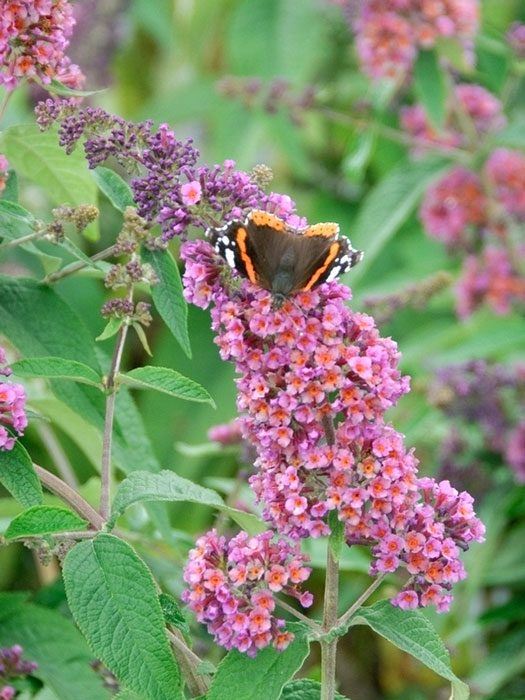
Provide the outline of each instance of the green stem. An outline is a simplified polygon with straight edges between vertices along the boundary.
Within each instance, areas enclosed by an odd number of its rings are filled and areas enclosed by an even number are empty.
[[[43,281],[49,284],[56,282],[87,267],[88,263],[84,261],[77,261],[68,265],[57,271],[46,276]],[[111,246],[90,257],[92,262],[103,260],[113,255],[115,246]]]
[[[199,673],[198,668],[202,661],[185,643],[179,631],[175,632],[168,630],[168,635],[173,647],[174,653],[180,666],[187,685],[192,697],[205,695],[209,689],[211,682],[209,676]]]
[[[346,624],[367,599],[368,599],[384,580],[385,575],[381,575],[375,579],[372,583],[340,618],[337,623],[338,626],[342,626]]]
[[[50,491],[56,495],[73,508],[79,515],[87,520],[97,530],[103,526],[104,522],[100,515],[95,511],[89,503],[82,498],[78,492],[58,477],[42,467],[34,463],[34,468],[43,485]]]
[[[112,443],[116,396],[118,388],[115,383],[115,380],[120,368],[124,346],[129,328],[128,324],[125,321],[118,332],[110,370],[105,383],[107,393],[103,440],[103,446],[101,470],[101,491],[99,512],[104,522],[108,521],[110,506],[112,471],[111,467],[112,463]],[[132,298],[132,290],[128,293],[128,298]]]
[[[330,546],[327,547],[327,558],[324,601],[323,626],[323,630],[326,634],[337,624],[338,610],[339,566],[332,553]],[[330,641],[321,641],[321,700],[334,700],[336,689],[336,658],[338,637]]]
[[[14,239],[9,240],[1,244],[0,245],[0,250],[5,250],[17,247],[38,238],[42,237],[43,233],[40,229],[24,236]]]

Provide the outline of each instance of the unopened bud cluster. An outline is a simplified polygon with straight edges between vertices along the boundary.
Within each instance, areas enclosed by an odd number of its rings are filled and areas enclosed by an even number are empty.
[[[115,255],[128,257],[125,261],[116,263],[111,266],[105,276],[105,286],[110,289],[125,289],[127,293],[127,298],[115,298],[108,301],[102,306],[101,312],[104,317],[121,319],[126,318],[147,327],[151,322],[150,304],[143,302],[134,303],[129,296],[136,284],[143,283],[154,286],[158,281],[157,275],[151,265],[142,261],[140,253],[141,245],[149,240],[150,227],[145,220],[141,218],[133,207],[127,207],[124,213],[124,219],[122,228],[117,238],[114,248]]]

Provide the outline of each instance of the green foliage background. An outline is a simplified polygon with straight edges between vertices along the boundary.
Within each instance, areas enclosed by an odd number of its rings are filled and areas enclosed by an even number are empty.
[[[381,108],[382,96],[358,70],[348,30],[336,6],[313,0],[131,0],[117,18],[121,38],[109,61],[111,85],[91,100],[129,119],[168,122],[180,137],[193,135],[206,163],[233,159],[247,171],[261,161],[271,166],[276,176],[271,188],[289,194],[309,221],[335,220],[365,254],[364,263],[344,279],[354,290],[353,308],[362,309],[366,296],[394,292],[443,269],[456,277],[460,261],[447,257],[443,246],[424,235],[416,210],[427,184],[446,166],[441,160],[410,162],[406,148],[382,136],[381,127],[395,126],[395,111]],[[499,470],[499,487],[485,497],[479,511],[488,528],[487,542],[466,556],[469,579],[459,587],[450,616],[429,615],[452,651],[455,673],[471,682],[474,697],[502,700],[525,697],[525,519],[524,492],[501,465],[491,465]],[[134,392],[142,420],[123,394],[117,459],[121,475],[139,469],[166,469],[228,495],[241,458],[233,451],[220,451],[207,441],[210,426],[231,420],[236,414],[233,369],[220,360],[209,326],[209,313],[189,308],[190,358],[157,315],[148,335],[154,358],[149,361],[138,341],[129,345],[125,360],[127,369],[147,363],[172,368],[202,384],[217,404],[189,403],[158,392]],[[427,400],[428,383],[436,367],[477,357],[510,363],[524,356],[525,325],[519,312],[500,318],[483,309],[463,323],[456,319],[452,289],[441,292],[423,310],[403,309],[382,332],[395,338],[402,353],[401,369],[413,376],[413,390],[390,415],[395,425],[417,449],[423,474],[435,474],[438,449],[451,424]],[[34,131],[34,143],[29,131],[11,131],[0,146],[20,175],[19,203],[44,218],[56,203],[99,203],[102,211],[100,230],[93,226],[78,244],[88,255],[112,243],[121,221],[120,215],[99,192],[92,174],[87,171],[80,151],[67,159],[57,147],[55,133],[42,136]],[[38,296],[39,306],[25,309],[23,293],[0,299],[0,334],[12,339],[22,354],[57,354],[82,361],[97,371],[105,370],[112,340],[93,346],[104,325],[98,311],[106,293],[97,274],[67,279],[55,287],[90,331],[80,328],[58,308],[52,311],[64,321],[61,330],[45,326],[51,311],[43,290]],[[340,646],[342,690],[353,688],[354,698],[404,700],[442,697],[442,680],[363,627],[356,627]],[[100,446],[100,401],[89,387],[60,388],[51,395],[43,382],[27,380],[34,409],[51,418],[89,501],[96,492]],[[326,97],[342,114],[360,98],[376,102],[375,124],[363,132],[317,112],[306,113],[298,126],[283,109],[274,113],[222,96],[216,82],[228,75],[286,79],[297,93],[309,83],[324,87]],[[211,523],[210,509],[191,503],[170,504],[168,525],[160,512],[149,511],[165,540],[158,540],[142,506],[131,508],[124,522],[145,534],[136,546],[164,586],[177,595],[181,588],[180,565],[194,537]],[[478,69],[470,78],[501,94],[508,76],[510,57],[501,49],[504,32],[513,20],[525,20],[525,9],[519,0],[483,1],[483,29],[477,45]],[[20,545],[0,549],[0,582],[4,589],[36,591],[34,619],[45,625],[49,609],[65,610],[64,592]],[[0,272],[41,276],[57,266],[50,246],[48,258],[38,262],[27,250],[0,261]],[[366,556],[358,550],[343,565],[342,601],[351,602],[366,584]],[[508,137],[515,147],[525,147],[525,83],[517,82]],[[7,125],[30,120],[35,90],[18,91],[6,115]],[[23,442],[36,461],[49,468],[53,462],[41,441],[36,421]],[[86,56],[102,27],[95,2],[91,20],[77,37]],[[0,499],[0,521],[4,528],[20,509],[5,492]],[[322,553],[313,542],[314,588],[321,590]],[[319,675],[315,655],[305,670],[314,679]],[[0,626],[0,643],[11,642],[8,625]],[[68,621],[65,636],[77,634]],[[46,496],[45,504],[57,506],[59,501]],[[31,319],[29,331],[19,320]],[[39,659],[44,680],[47,665]]]

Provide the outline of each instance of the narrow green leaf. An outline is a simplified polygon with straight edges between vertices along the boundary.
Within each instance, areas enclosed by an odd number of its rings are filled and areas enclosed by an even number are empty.
[[[186,400],[207,403],[215,407],[215,403],[206,390],[196,382],[182,375],[173,369],[153,366],[139,367],[119,376],[121,382],[137,389],[150,389],[162,392],[174,397]]]
[[[309,679],[297,679],[285,685],[281,697],[280,695],[280,700],[319,700],[321,697],[321,684],[317,681]],[[333,700],[349,700],[338,693],[336,693]]]
[[[444,123],[447,105],[447,82],[446,77],[439,64],[438,52],[434,49],[428,50],[420,50],[414,68],[414,89],[425,110],[426,115],[433,126],[440,128]]]
[[[152,357],[152,352],[148,342],[147,336],[142,325],[136,321],[132,325],[144,350],[149,357]]]
[[[364,200],[357,217],[351,235],[353,245],[364,252],[364,260],[351,271],[352,284],[361,279],[386,244],[407,219],[415,208],[420,198],[430,183],[445,171],[448,167],[446,159],[426,159],[415,163],[404,164],[394,169],[371,190]]]
[[[159,600],[166,622],[179,630],[183,635],[188,643],[191,645],[191,634],[188,622],[179,604],[174,597],[166,593],[161,593],[159,596]]]
[[[12,368],[14,373],[21,377],[37,377],[48,378],[67,379],[101,388],[101,379],[92,368],[80,362],[73,360],[69,360],[59,357],[40,357],[36,358],[23,359],[13,363]]]
[[[62,96],[77,97],[85,97],[94,95],[105,91],[105,89],[87,91],[74,89],[69,87],[68,86],[53,78],[49,84],[42,84],[42,88],[50,93]]]
[[[59,205],[66,203],[72,206],[97,203],[97,189],[89,171],[81,150],[78,149],[68,156],[58,144],[58,136],[55,129],[42,133],[35,124],[23,124],[9,127],[0,134],[0,149],[7,157],[19,174],[34,182],[47,192],[54,203]],[[98,237],[98,223],[94,222],[84,232],[89,238]]]
[[[85,529],[89,523],[67,508],[41,505],[37,505],[26,510],[13,519],[10,523],[5,533],[5,539],[12,539],[31,536],[44,535]]]
[[[452,686],[451,700],[466,700],[470,695],[468,686],[456,677],[452,670],[449,653],[432,625],[422,613],[414,610],[404,611],[394,606],[388,601],[381,601],[370,606],[360,608],[350,622],[350,626],[361,625],[366,625],[399,648],[417,659],[440,676],[450,681]]]
[[[112,513],[108,526],[112,527],[117,519],[124,510],[135,503],[153,501],[186,502],[194,503],[212,507],[226,513],[230,517],[240,524],[243,528],[251,532],[259,532],[261,528],[261,522],[251,514],[240,511],[226,505],[220,495],[211,489],[200,486],[168,470],[164,470],[156,474],[144,471],[138,471],[134,472],[124,479],[119,486],[112,505]]]
[[[525,630],[522,626],[505,636],[491,648],[490,653],[477,664],[473,674],[469,679],[473,687],[482,689],[485,697],[490,697],[512,679],[522,674],[525,669]]]
[[[10,240],[14,240],[31,233],[34,229],[34,225],[36,221],[32,214],[23,207],[14,202],[3,199],[0,202],[0,238],[5,238]]]
[[[295,638],[285,651],[280,652],[271,647],[266,648],[260,651],[255,658],[250,658],[236,650],[231,650],[220,663],[207,696],[207,700],[224,700],[229,697],[238,700],[276,700],[281,697],[282,689],[286,682],[292,678],[302,665],[309,652],[309,646],[306,636],[306,630],[304,626],[294,623],[289,623],[286,627],[295,633]]]
[[[96,341],[102,341],[114,336],[119,330],[123,322],[122,319],[114,318],[110,318],[100,335],[96,337]]]
[[[178,267],[169,251],[150,251],[144,248],[143,255],[144,261],[151,264],[158,278],[159,282],[151,287],[151,294],[155,307],[171,332],[187,356],[191,359],[191,349],[188,330],[188,307],[183,295],[183,288]]]
[[[114,207],[118,210],[122,212],[129,206],[134,207],[135,205],[131,189],[127,182],[119,175],[114,170],[100,166],[91,171],[92,176],[101,192],[105,195]]]
[[[150,700],[182,700],[181,677],[167,640],[164,619],[151,573],[129,544],[109,534],[101,534],[93,540],[79,543],[66,556],[63,573],[69,605],[74,618],[97,657],[130,689]]]
[[[110,694],[103,686],[102,679],[95,673],[90,664],[94,660],[85,641],[72,622],[57,611],[27,603],[15,607],[6,615],[0,617],[0,646],[4,647],[19,644],[24,648],[24,657],[37,663],[38,667],[32,674],[43,682],[58,700],[109,700]]]
[[[12,450],[8,451],[4,451],[0,450],[0,481],[16,500],[20,502],[23,506],[28,507],[41,504],[43,496],[41,483],[35,472],[31,458],[19,441],[16,441]]]

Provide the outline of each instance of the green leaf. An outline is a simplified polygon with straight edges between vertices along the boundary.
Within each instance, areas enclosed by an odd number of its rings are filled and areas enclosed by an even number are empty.
[[[179,604],[174,597],[166,593],[161,593],[159,596],[159,600],[166,622],[176,628],[182,633],[186,640],[191,646],[191,632],[186,618]]]
[[[207,700],[224,700],[230,698],[237,700],[276,700],[281,697],[281,693],[284,685],[301,667],[309,651],[309,646],[306,636],[306,629],[299,624],[289,623],[286,627],[295,633],[295,638],[285,651],[280,652],[271,647],[260,650],[255,658],[250,658],[236,650],[231,650],[220,663],[207,696]]]
[[[133,322],[132,325],[144,350],[149,357],[152,357],[152,352],[148,342],[147,336],[143,327],[139,322]]]
[[[14,202],[18,202],[18,179],[15,170],[9,170],[7,180],[3,191],[0,195],[0,199],[7,200]]]
[[[23,207],[14,202],[3,199],[0,202],[0,238],[6,238],[10,240],[14,240],[33,232],[36,221],[32,214]]]
[[[117,519],[124,510],[135,503],[151,501],[188,502],[213,507],[225,513],[249,532],[258,532],[262,529],[260,521],[254,516],[226,505],[220,495],[211,489],[200,486],[168,470],[163,470],[156,474],[144,471],[138,471],[134,472],[124,479],[119,486],[112,505],[112,513],[108,526],[112,527]]]
[[[85,97],[100,93],[105,91],[105,89],[88,91],[73,89],[53,78],[49,84],[41,84],[42,88],[50,93],[62,96],[77,97]]]
[[[169,251],[151,251],[143,249],[143,260],[152,266],[158,278],[159,282],[151,287],[151,294],[155,307],[171,332],[187,356],[191,359],[191,349],[188,328],[188,307],[183,295],[183,288],[178,267]]]
[[[102,341],[114,336],[119,330],[123,323],[123,320],[118,318],[110,318],[100,335],[96,337],[96,341]]]
[[[63,574],[69,605],[74,618],[97,657],[110,669],[125,686],[151,700],[182,700],[181,677],[166,636],[164,619],[151,573],[129,544],[109,534],[101,534],[93,540],[79,543],[67,555],[64,563]]]
[[[9,525],[5,533],[5,538],[9,539],[50,534],[85,529],[89,523],[67,508],[41,505],[37,505],[26,510],[13,519]]]
[[[8,451],[0,450],[0,481],[16,500],[20,502],[23,506],[28,507],[41,504],[43,497],[41,484],[35,472],[31,458],[19,441],[16,441],[12,450]]]
[[[57,133],[55,129],[42,133],[34,123],[8,127],[0,136],[0,151],[4,152],[10,162],[19,174],[41,186],[55,204],[68,204],[72,206],[97,203],[97,190],[80,148],[68,156],[59,145]],[[84,232],[90,238],[98,237],[97,222],[93,222]]]
[[[0,617],[0,646],[9,646],[20,643],[24,650],[24,658],[37,662],[38,667],[32,674],[43,682],[54,694],[58,700],[110,700],[109,692],[103,687],[102,680],[90,667],[93,657],[81,635],[71,621],[56,611],[26,603],[12,609],[7,615]]]
[[[321,684],[317,681],[309,679],[297,679],[285,685],[281,697],[280,695],[280,700],[319,700],[321,697]],[[346,698],[338,693],[335,693],[334,700],[347,700]]]
[[[447,86],[446,78],[440,67],[438,55],[435,49],[428,50],[420,50],[414,67],[414,86],[415,92],[424,107],[426,115],[433,126],[439,128],[443,125],[446,116]]]
[[[133,195],[130,187],[124,179],[114,171],[103,166],[99,166],[90,172],[100,190],[117,210],[124,212],[127,207],[132,207],[136,206],[133,199]]]
[[[498,643],[494,645],[489,654],[477,664],[473,674],[469,680],[473,687],[482,691],[485,697],[491,696],[512,679],[522,674],[525,669],[525,630],[521,627],[503,637]]]
[[[450,681],[452,686],[451,700],[466,700],[470,695],[468,686],[457,678],[451,669],[450,658],[448,651],[432,625],[422,613],[414,610],[404,611],[394,606],[388,601],[381,601],[370,606],[360,608],[350,622],[350,626],[361,625],[366,625],[399,648],[417,659],[440,676]]]
[[[101,389],[101,377],[90,367],[80,362],[57,357],[37,357],[39,358],[23,359],[11,364],[14,373],[21,377],[38,377],[55,379],[67,379],[97,387]]]
[[[170,368],[151,366],[143,366],[119,375],[119,380],[123,383],[137,389],[150,389],[162,392],[174,397],[186,400],[207,403],[215,407],[215,403],[206,390],[196,382],[182,375],[178,372]]]
[[[444,172],[448,166],[445,159],[426,159],[421,161],[402,165],[394,169],[371,190],[364,200],[357,217],[351,235],[353,245],[364,251],[364,260],[351,271],[351,280],[353,285],[364,276],[370,266],[386,244],[406,220],[415,208],[420,198],[431,182]]]

